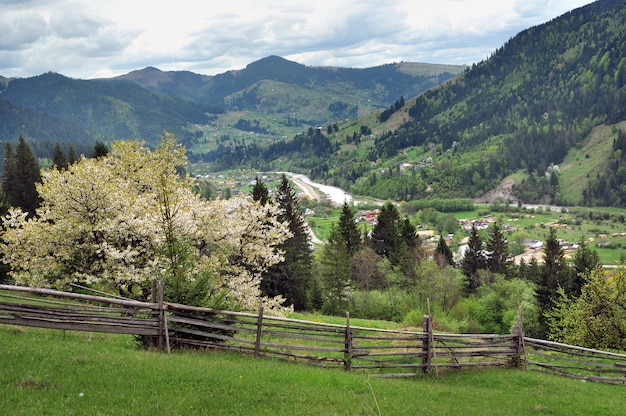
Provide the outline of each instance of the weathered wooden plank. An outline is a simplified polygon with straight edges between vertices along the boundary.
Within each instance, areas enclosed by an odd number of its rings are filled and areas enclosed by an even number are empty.
[[[318,327],[313,324],[307,325],[295,325],[279,324],[275,324],[268,322],[264,322],[264,327],[271,328],[280,328],[288,330],[299,331],[306,331],[327,333],[334,334],[343,334],[345,330],[345,327],[323,327],[325,326]]]
[[[371,373],[370,376],[380,378],[407,378],[419,376],[423,376],[423,373],[419,373],[409,372],[407,373]]]
[[[282,357],[296,361],[301,360],[312,362],[321,363],[336,363],[337,366],[342,365],[344,361],[342,357],[323,357],[311,355],[296,354],[296,353],[277,350],[265,349],[260,349],[263,356],[269,357],[273,357],[275,356]]]
[[[304,333],[301,334],[289,332],[283,332],[262,330],[262,336],[279,337],[293,339],[298,339],[316,342],[333,343],[343,344],[344,342],[343,338],[340,338],[336,336],[333,338],[329,337],[315,336],[308,335]]]
[[[487,348],[495,348],[499,347],[506,348],[510,348],[515,344],[509,341],[505,342],[484,342],[468,343],[459,345],[449,344],[443,344],[435,342],[435,348],[442,349],[446,348],[458,350],[469,349],[476,348],[474,349]]]
[[[223,330],[227,331],[244,332],[254,332],[254,330],[249,328],[243,328],[229,325],[225,325],[215,321],[198,319],[198,318],[193,319],[181,317],[174,315],[168,315],[168,321],[174,323],[179,323],[193,325],[201,327],[208,328]]]
[[[412,369],[421,369],[425,368],[423,364],[419,363],[401,364],[385,363],[381,363],[383,364],[371,365],[356,364],[352,366],[355,369],[367,369],[372,370],[376,369],[385,370]]]
[[[66,330],[93,332],[99,332],[121,334],[131,334],[140,335],[155,336],[159,333],[155,328],[146,326],[128,325],[116,325],[104,323],[99,324],[93,323],[88,323],[72,321],[56,321],[30,317],[28,318],[20,317],[8,318],[0,317],[0,323],[24,326]]]
[[[107,304],[111,304],[135,307],[156,309],[159,305],[150,303],[137,301],[111,298],[67,292],[63,292],[51,289],[26,287],[22,286],[6,285],[0,284],[0,290],[7,290],[53,296],[62,298],[77,299],[95,302],[101,302]]]
[[[626,378],[620,376],[610,377],[612,376],[607,376],[589,375],[576,373],[562,370],[553,366],[545,365],[536,362],[532,364],[541,368],[541,370],[547,373],[578,379],[594,381],[606,383],[621,384],[626,384]]]
[[[164,304],[168,310],[174,310],[189,311],[205,313],[215,316],[219,315],[241,317],[245,317],[252,318],[256,319],[257,314],[241,312],[228,311],[211,309],[211,308],[193,306],[185,305],[177,303],[165,302]]]
[[[9,310],[3,311],[6,316],[22,317],[26,318],[58,320],[75,321],[98,322],[125,323],[136,323],[149,325],[156,322],[156,320],[152,318],[148,318],[129,316],[103,315],[78,313],[60,313],[55,311],[45,310],[38,310],[33,310],[17,311]]]
[[[480,357],[505,356],[507,357],[512,356],[516,354],[516,349],[510,349],[508,350],[493,350],[465,351],[449,351],[437,350],[438,357],[443,358],[457,358]]]
[[[423,337],[410,336],[383,336],[367,335],[363,335],[355,334],[352,339],[364,340],[387,341],[398,342],[402,341],[411,342],[422,342]]]
[[[592,349],[581,347],[550,341],[524,337],[524,344],[529,345],[546,346],[559,347],[563,349],[581,351],[587,352],[603,356],[619,358],[626,361],[626,355],[622,354],[604,351]]]
[[[483,362],[473,362],[443,363],[437,362],[437,367],[448,368],[452,368],[475,367],[499,367],[506,366],[506,363],[502,361],[487,361]]]
[[[170,332],[177,333],[181,333],[215,339],[237,343],[246,344],[253,344],[256,342],[253,340],[243,339],[222,334],[211,332],[201,331],[185,328],[170,328]]]
[[[106,312],[124,314],[149,314],[153,313],[154,309],[148,308],[127,307],[115,306],[106,306],[91,304],[71,302],[68,300],[57,300],[40,297],[34,297],[16,296],[0,294],[0,298],[8,298],[18,300],[23,302],[10,302],[0,301],[0,310],[6,305],[18,305],[36,307],[42,308],[46,305],[59,305],[56,309],[60,310],[77,311],[91,311],[95,313],[108,313]]]
[[[309,346],[297,345],[281,344],[261,342],[261,346],[267,349],[272,348],[292,350],[303,351],[331,352],[334,353],[344,353],[346,349],[342,348],[333,348],[327,347]]]
[[[356,361],[368,363],[377,363],[400,362],[409,362],[418,360],[421,363],[423,356],[422,354],[412,354],[401,356],[397,355],[393,356],[378,356],[362,355],[358,355],[354,356],[354,360]]]
[[[533,351],[530,355],[542,357],[549,359],[553,361],[562,361],[576,363],[582,365],[588,366],[592,366],[596,368],[602,368],[600,367],[616,369],[615,363],[611,362],[589,361],[585,360],[581,360],[574,358],[572,358],[565,354],[556,355],[554,354],[549,354],[538,351]],[[606,360],[606,358],[596,358],[599,359]]]
[[[392,352],[386,353],[372,353],[366,350],[363,354],[358,353],[354,355],[356,357],[361,360],[365,360],[365,359],[374,361],[378,357],[384,358],[386,357],[392,359],[395,357],[412,360],[413,359],[419,359],[421,360],[425,353],[420,350],[419,351],[415,351],[403,353]],[[379,361],[384,361],[383,359]]]

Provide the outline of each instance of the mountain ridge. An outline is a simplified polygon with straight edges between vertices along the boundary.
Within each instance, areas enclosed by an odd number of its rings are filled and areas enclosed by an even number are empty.
[[[0,78],[0,97],[6,110],[3,114],[8,118],[11,113],[36,125],[46,124],[35,120],[40,113],[42,117],[55,117],[57,126],[76,133],[73,139],[70,133],[59,136],[44,128],[23,129],[19,123],[7,122],[0,131],[0,140],[15,141],[20,134],[26,135],[27,140],[75,142],[104,141],[127,138],[137,138],[153,142],[166,130],[176,134],[187,144],[192,144],[199,131],[189,130],[188,125],[208,125],[214,122],[227,106],[229,110],[271,114],[288,112],[299,113],[299,107],[291,105],[288,97],[277,94],[268,101],[261,95],[264,81],[279,82],[293,90],[292,94],[301,100],[316,103],[307,107],[306,113],[298,116],[299,120],[291,124],[316,126],[337,116],[339,112],[329,110],[329,105],[339,89],[353,95],[364,97],[361,112],[369,112],[386,105],[399,93],[412,94],[415,90],[422,92],[440,79],[428,80],[427,71],[416,75],[401,73],[393,66],[375,67],[367,72],[344,71],[337,68],[331,70],[308,67],[274,55],[249,64],[246,68],[212,76],[202,75],[187,71],[162,71],[154,67],[148,67],[113,78],[88,80],[73,79],[51,72],[28,78]],[[323,86],[316,80],[336,78],[341,71],[340,83]],[[387,77],[390,90],[383,84],[379,85],[376,77]],[[438,75],[442,73],[441,68],[462,71],[459,66],[439,67]],[[352,74],[361,74],[358,83],[349,80]],[[274,132],[277,136],[296,132],[293,128],[286,133]],[[353,102],[354,116],[358,115],[357,104]],[[383,91],[374,97],[374,88]],[[84,131],[79,133],[75,126],[81,126]],[[444,79],[454,75],[448,72]],[[227,123],[238,124],[236,119]]]

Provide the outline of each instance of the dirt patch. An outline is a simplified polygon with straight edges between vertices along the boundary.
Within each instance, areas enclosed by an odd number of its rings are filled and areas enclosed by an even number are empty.
[[[519,200],[513,193],[513,188],[517,183],[513,178],[508,178],[501,182],[496,188],[491,190],[487,192],[481,196],[474,199],[474,203],[479,204],[489,204],[495,201],[508,202],[512,204],[517,204]]]

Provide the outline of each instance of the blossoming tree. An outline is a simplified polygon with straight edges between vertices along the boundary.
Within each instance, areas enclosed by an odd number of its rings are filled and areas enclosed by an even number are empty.
[[[275,247],[291,235],[287,225],[276,220],[279,209],[273,204],[262,205],[249,198],[206,201],[193,192],[193,179],[177,170],[187,163],[184,147],[178,144],[174,136],[166,132],[158,148],[151,150],[138,141],[117,141],[108,155],[93,159],[82,159],[61,172],[55,169],[42,171],[42,183],[36,187],[42,201],[37,217],[29,218],[20,209],[12,209],[3,220],[5,231],[0,248],[12,269],[11,274],[17,284],[45,287],[67,288],[72,282],[117,290],[122,295],[138,299],[146,299],[152,278],[164,278],[170,300],[209,306],[214,298],[227,299],[243,310],[255,310],[260,298],[268,310],[286,312],[283,297],[261,298],[260,286],[262,273],[270,266],[282,261],[282,254]]]

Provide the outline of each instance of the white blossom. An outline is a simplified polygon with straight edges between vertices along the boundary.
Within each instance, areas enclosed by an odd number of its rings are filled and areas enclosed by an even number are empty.
[[[261,300],[266,308],[277,313],[287,313],[282,296],[272,299],[261,298],[260,285],[263,271],[284,259],[275,247],[290,236],[287,226],[277,221],[278,207],[270,204],[262,206],[248,197],[208,201],[193,193],[191,178],[177,174],[177,167],[186,165],[185,150],[167,133],[158,149],[152,151],[136,140],[114,142],[109,156],[96,159],[82,159],[63,171],[49,170],[42,172],[42,183],[36,186],[42,201],[37,217],[29,218],[19,209],[10,210],[3,220],[5,231],[1,248],[16,283],[35,286],[65,288],[69,283],[104,284],[128,291],[135,285],[144,285],[167,270],[170,259],[164,255],[162,248],[173,240],[187,242],[193,249],[193,262],[186,274],[191,281],[204,272],[219,277],[218,289],[226,289],[244,310],[255,310]]]

